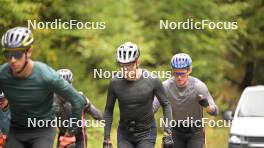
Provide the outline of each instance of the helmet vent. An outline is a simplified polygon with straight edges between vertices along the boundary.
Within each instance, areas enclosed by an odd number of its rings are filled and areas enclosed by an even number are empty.
[[[124,59],[126,59],[126,51],[124,51],[123,58]]]
[[[136,52],[134,52],[133,57],[137,56],[136,55]]]
[[[23,35],[21,39],[22,40],[24,40],[25,36]]]
[[[13,38],[14,34],[11,34],[10,41],[11,43],[13,40]]]
[[[15,41],[17,41],[19,36],[17,34]]]

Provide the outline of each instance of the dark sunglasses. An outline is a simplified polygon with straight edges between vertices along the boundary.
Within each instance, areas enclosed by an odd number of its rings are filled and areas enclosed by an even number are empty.
[[[4,54],[5,58],[9,60],[13,57],[16,59],[18,59],[22,58],[22,57],[25,52],[26,51],[5,51]]]
[[[188,74],[188,72],[175,72],[175,74],[174,72],[175,76],[184,76]]]

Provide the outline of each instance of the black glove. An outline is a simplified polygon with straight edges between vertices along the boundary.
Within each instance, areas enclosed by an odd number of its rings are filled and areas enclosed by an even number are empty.
[[[106,139],[103,143],[103,148],[113,148],[112,143],[110,141],[106,141]]]
[[[165,148],[173,148],[174,143],[172,137],[172,135],[166,135],[168,136],[164,136],[162,139],[162,147]]]
[[[209,104],[208,100],[204,97],[202,96],[204,95],[199,95],[200,101],[199,99],[199,104],[203,107],[208,107],[209,105]]]

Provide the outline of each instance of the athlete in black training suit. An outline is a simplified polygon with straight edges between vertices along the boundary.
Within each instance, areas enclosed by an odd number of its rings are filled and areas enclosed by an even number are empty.
[[[110,146],[110,136],[111,126],[113,118],[113,112],[116,99],[118,100],[120,112],[120,118],[117,137],[118,143],[118,148],[154,148],[157,134],[153,111],[152,106],[154,96],[158,96],[157,97],[160,103],[163,108],[164,118],[168,118],[169,122],[171,119],[171,108],[168,100],[166,96],[161,82],[158,78],[151,76],[150,72],[138,68],[139,62],[139,55],[140,55],[138,47],[132,43],[128,42],[118,47],[116,55],[117,60],[121,67],[121,71],[112,79],[109,85],[106,105],[104,115],[105,122],[106,124],[104,134],[104,142],[103,144],[104,148]],[[164,134],[167,136],[171,136],[170,127],[164,127]]]
[[[55,97],[55,107],[56,117],[60,119],[62,122],[69,119],[72,113],[71,110],[72,107],[70,103],[62,97],[56,94]],[[100,110],[95,107],[85,95],[81,92],[79,92],[83,97],[84,98],[84,102],[83,113],[86,113],[90,115],[95,119],[98,120],[102,120],[102,114]],[[85,125],[81,128],[79,127],[76,134],[75,133],[76,140],[75,144],[75,148],[82,148],[86,147],[87,143],[87,138],[86,129]],[[73,73],[68,69],[60,69],[57,71],[59,75],[63,77],[68,83],[72,84],[73,78]],[[59,128],[58,141],[60,141],[59,139],[62,135],[63,137],[67,131],[67,128],[65,127],[59,127]],[[58,147],[59,146],[59,142],[58,142],[57,146]]]

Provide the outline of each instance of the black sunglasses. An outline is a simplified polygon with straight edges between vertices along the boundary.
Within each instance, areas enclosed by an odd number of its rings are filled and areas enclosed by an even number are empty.
[[[4,54],[5,58],[9,60],[13,57],[16,59],[18,59],[22,58],[22,57],[25,52],[26,51],[5,51]]]

